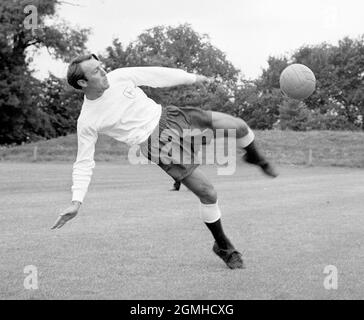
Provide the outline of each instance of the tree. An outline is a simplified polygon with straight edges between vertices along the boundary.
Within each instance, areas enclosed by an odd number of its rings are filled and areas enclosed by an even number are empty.
[[[279,88],[279,76],[281,72],[287,64],[296,63],[300,63],[309,67],[315,74],[317,81],[317,87],[315,93],[305,101],[306,106],[310,109],[323,115],[330,115],[331,122],[336,115],[341,118],[339,127],[342,128],[342,123],[348,123],[348,128],[359,127],[363,128],[364,104],[364,35],[356,39],[351,39],[347,37],[339,41],[337,45],[330,45],[326,43],[322,43],[314,46],[304,46],[300,48],[290,57],[276,58],[270,57],[268,61],[268,68],[264,70],[262,76],[258,79],[257,84],[260,90],[269,92],[272,88]],[[339,110],[337,110],[337,104],[341,104]]]
[[[68,134],[76,130],[77,120],[83,100],[82,94],[72,88],[67,84],[65,79],[61,79],[51,74],[48,78],[43,81],[42,86],[42,93],[36,104],[44,115],[43,117],[44,121],[43,126],[37,131],[39,135],[45,138],[52,138]]]
[[[286,98],[285,98],[283,102],[279,107],[279,124],[281,129],[284,130],[288,129],[298,131],[305,131],[308,129],[310,129],[308,123],[311,118],[311,111],[307,107],[302,101]]]
[[[182,107],[187,105],[194,106],[198,106],[207,109],[219,110],[224,107],[232,94],[236,84],[239,75],[239,71],[226,59],[226,55],[223,52],[212,45],[208,36],[200,34],[194,31],[190,25],[183,24],[176,27],[164,26],[158,26],[147,30],[138,36],[135,41],[124,47],[119,40],[115,39],[112,45],[107,48],[105,56],[101,57],[107,68],[114,69],[119,67],[138,66],[159,66],[179,68],[187,71],[207,75],[205,76],[216,77],[218,81],[206,88],[198,85],[186,86],[164,89],[144,88],[146,94],[162,105],[174,104]]]
[[[233,107],[235,115],[242,118],[254,129],[272,129],[279,117],[279,105],[282,99],[282,95],[278,89],[272,90],[269,92],[264,92],[259,89],[255,81],[243,81],[243,84],[237,87],[234,94],[235,100],[233,104]]]
[[[14,0],[0,2],[0,144],[19,143],[32,139],[44,131],[46,113],[39,106],[37,102],[42,95],[40,82],[32,77],[27,54],[30,48],[38,49],[43,47],[47,48],[52,56],[67,61],[73,56],[82,52],[85,48],[88,33],[87,29],[76,30],[69,27],[63,22],[58,22],[54,18],[59,0]],[[27,16],[23,9],[28,5],[33,5],[37,10],[37,28],[28,30],[23,23]]]
[[[257,79],[256,84],[259,90],[263,91],[272,92],[272,90],[279,89],[280,87],[279,80],[282,72],[289,64],[287,57],[274,57],[270,56],[268,59],[268,68],[263,70],[261,77]]]
[[[335,101],[342,105],[340,116],[346,117],[349,123],[353,124],[357,123],[358,115],[364,115],[364,89],[363,85],[364,79],[364,35],[356,39],[351,39],[347,37],[339,41],[337,46],[324,44],[299,49],[294,55],[294,60],[300,63],[304,63],[314,71],[317,79],[317,91],[307,102],[308,106],[313,109],[319,109],[322,113],[326,113],[332,110],[332,105],[331,101]]]

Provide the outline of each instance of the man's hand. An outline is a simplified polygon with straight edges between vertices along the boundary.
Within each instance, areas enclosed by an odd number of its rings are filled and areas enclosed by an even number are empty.
[[[216,80],[213,78],[208,77],[201,75],[196,75],[196,83],[205,83],[209,84],[214,82]]]
[[[64,224],[76,216],[81,205],[81,203],[77,201],[73,201],[71,206],[61,212],[55,223],[51,229],[61,228]]]

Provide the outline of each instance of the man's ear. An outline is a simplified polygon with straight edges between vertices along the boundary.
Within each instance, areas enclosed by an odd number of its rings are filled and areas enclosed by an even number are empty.
[[[83,80],[78,80],[77,83],[81,88],[86,88],[87,86],[88,85],[86,80],[82,79]]]

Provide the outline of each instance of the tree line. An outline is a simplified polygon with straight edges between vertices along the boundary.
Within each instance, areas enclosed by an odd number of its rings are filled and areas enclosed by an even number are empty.
[[[100,57],[107,70],[131,66],[161,66],[178,68],[216,78],[216,82],[206,86],[195,85],[169,88],[143,88],[148,95],[162,105],[193,106],[229,113],[242,118],[254,129],[327,130],[363,130],[364,102],[364,36],[354,39],[344,38],[335,45],[324,43],[313,46],[306,45],[296,50],[291,56],[269,57],[268,64],[258,79],[249,81],[244,78],[241,72],[229,61],[221,50],[212,45],[208,35],[198,33],[188,24],[183,24],[176,27],[166,26],[157,26],[141,33],[136,40],[126,45],[115,39]],[[90,30],[70,28],[65,22],[46,24],[46,19],[54,19],[60,0],[14,0],[0,3],[0,145],[16,144],[43,139],[48,139],[75,132],[77,119],[82,103],[82,93],[72,89],[66,84],[65,80],[52,75],[43,80],[35,79],[30,68],[29,49],[47,48],[52,56],[68,63],[76,55],[87,51],[86,45]],[[282,95],[279,88],[279,77],[284,68],[292,63],[302,63],[312,69],[317,79],[317,89],[311,97],[302,102],[287,98]],[[39,28],[35,30],[25,30],[23,23],[25,16],[23,7],[30,3],[37,7]]]

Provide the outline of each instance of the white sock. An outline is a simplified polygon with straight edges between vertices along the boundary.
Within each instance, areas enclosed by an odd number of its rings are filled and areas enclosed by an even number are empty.
[[[244,137],[236,139],[236,143],[237,147],[244,148],[245,148],[249,145],[254,141],[255,136],[253,132],[249,127],[248,129],[248,133]]]
[[[205,223],[213,223],[217,221],[221,218],[221,212],[218,205],[218,201],[214,204],[204,204],[200,202],[200,215],[202,219]]]

